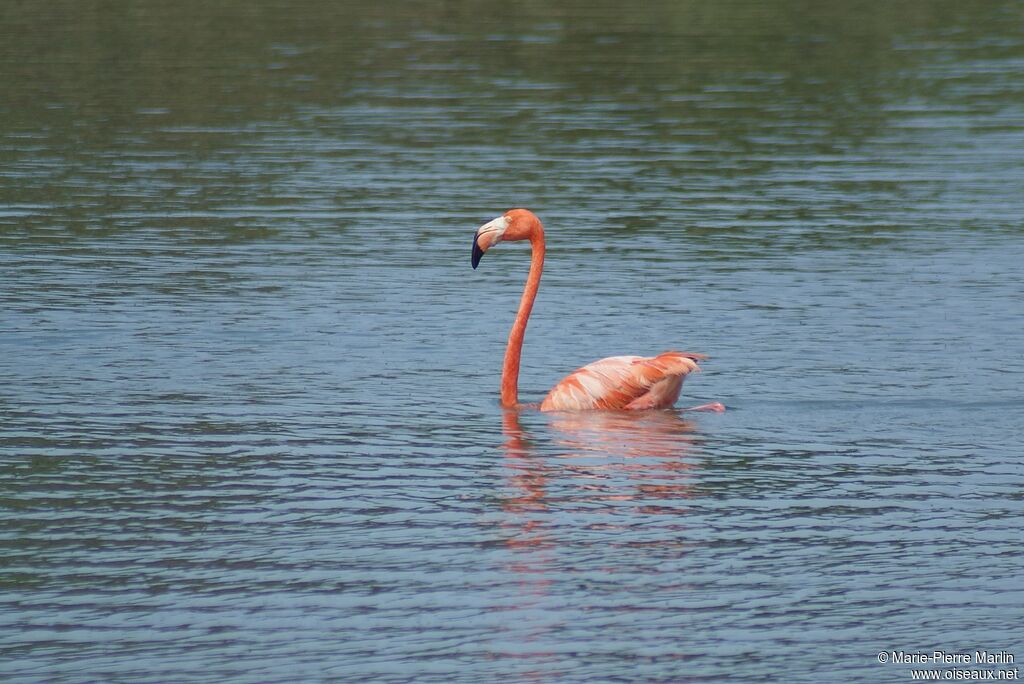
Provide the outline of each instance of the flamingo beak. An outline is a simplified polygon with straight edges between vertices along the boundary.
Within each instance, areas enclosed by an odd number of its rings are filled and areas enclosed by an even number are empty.
[[[509,224],[509,219],[505,216],[501,216],[481,226],[476,232],[473,239],[472,258],[471,262],[474,269],[476,269],[485,251],[494,246],[497,242],[501,240]]]
[[[473,240],[471,264],[474,270],[476,269],[485,251],[481,249],[478,243],[478,236],[474,234]]]

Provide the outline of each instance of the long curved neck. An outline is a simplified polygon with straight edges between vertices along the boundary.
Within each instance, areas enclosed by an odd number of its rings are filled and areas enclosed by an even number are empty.
[[[503,365],[501,388],[501,406],[506,407],[515,407],[518,403],[518,379],[522,349],[528,320],[538,291],[542,273],[545,251],[545,242],[543,229],[538,223],[530,235],[531,251],[531,264],[517,314],[510,332]]]

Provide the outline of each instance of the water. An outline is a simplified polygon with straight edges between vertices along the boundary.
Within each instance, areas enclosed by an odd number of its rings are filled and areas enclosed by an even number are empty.
[[[802,3],[656,3],[626,11],[616,3],[526,4],[239,3],[5,3],[0,18],[0,674],[14,682],[581,681],[910,681],[908,667],[877,662],[878,651],[1009,651],[1023,659],[1022,525],[1024,176],[1024,14],[1016,2]],[[513,205],[534,208],[548,229],[548,267],[526,339],[520,397],[535,402],[569,370],[602,356],[680,348],[713,356],[687,384],[680,405],[723,400],[726,414],[555,415],[501,411],[497,402],[501,355],[529,260],[524,244],[501,245],[470,270],[470,237],[477,226]]]

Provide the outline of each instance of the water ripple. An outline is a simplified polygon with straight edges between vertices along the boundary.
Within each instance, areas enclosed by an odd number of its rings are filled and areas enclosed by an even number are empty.
[[[622,13],[614,6],[405,8],[307,1],[209,7],[187,20],[165,6],[113,12],[70,5],[1,9],[0,200],[0,584],[0,672],[11,681],[747,681],[878,681],[908,673],[876,663],[878,650],[1013,650],[1011,627],[1024,617],[1018,565],[1022,522],[1020,301],[1024,199],[1020,8],[1012,3],[918,3],[864,13],[859,6],[735,3],[703,8],[657,3]],[[601,356],[685,348],[712,355],[685,387],[685,402],[725,401],[726,414],[556,415],[499,409],[496,395],[504,342],[526,272],[526,249],[510,243],[469,270],[469,232],[502,209],[534,207],[548,229],[547,269],[524,351],[521,396],[534,402],[567,371]]]

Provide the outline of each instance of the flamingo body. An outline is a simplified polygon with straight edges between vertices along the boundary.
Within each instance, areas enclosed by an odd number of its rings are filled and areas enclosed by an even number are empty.
[[[571,411],[600,409],[637,410],[673,407],[678,398],[685,376],[700,369],[695,361],[705,359],[705,355],[670,351],[654,357],[624,356],[610,357],[593,362],[575,371],[562,380],[549,392],[540,405],[541,411]]]
[[[654,357],[618,356],[601,359],[576,370],[556,385],[539,405],[541,411],[620,410],[640,410],[672,407],[678,398],[684,379],[689,373],[700,370],[696,362],[707,357],[701,354],[669,351]],[[501,404],[505,407],[518,407],[518,379],[523,342],[528,321],[539,287],[546,249],[543,226],[537,216],[525,209],[513,209],[480,227],[474,236],[471,264],[475,270],[484,253],[501,241],[529,241],[531,246],[531,263],[519,308],[510,332],[502,369]],[[687,410],[725,411],[725,407],[717,401]]]

